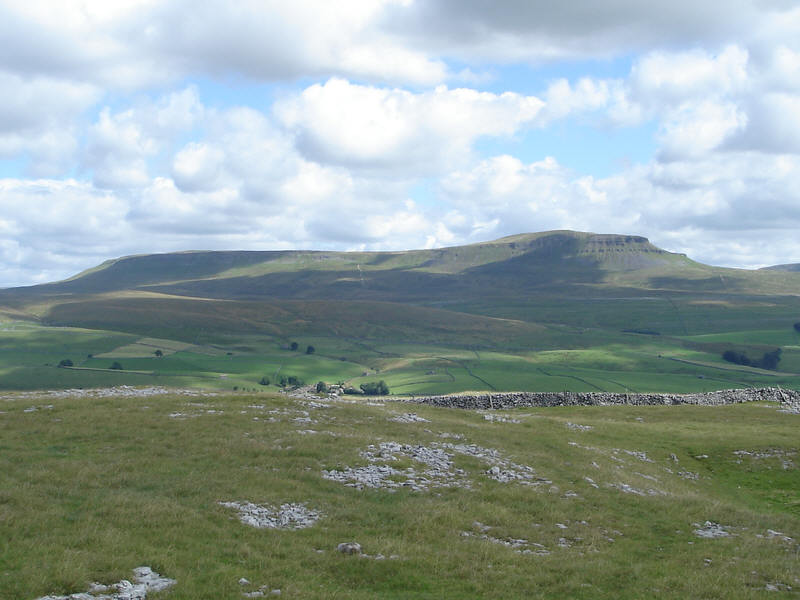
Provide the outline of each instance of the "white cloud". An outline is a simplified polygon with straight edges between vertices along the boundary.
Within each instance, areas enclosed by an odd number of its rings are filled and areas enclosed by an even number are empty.
[[[640,101],[652,105],[662,105],[679,104],[689,99],[721,97],[744,90],[748,83],[748,52],[739,46],[727,46],[717,56],[700,49],[687,52],[674,52],[656,51],[647,54],[637,61],[632,70],[631,81],[633,92]]]
[[[434,172],[469,158],[473,141],[482,136],[508,136],[535,119],[544,104],[539,98],[511,93],[495,94],[468,89],[449,89],[442,85],[429,92],[413,93],[406,90],[379,88],[354,84],[340,79],[331,79],[323,85],[316,84],[305,89],[299,97],[285,99],[276,106],[276,113],[283,124],[295,133],[299,149],[307,156],[318,161],[364,168]]]
[[[138,106],[113,114],[107,106],[101,111],[97,121],[89,129],[85,161],[85,166],[92,171],[95,184],[102,188],[121,189],[146,186],[150,179],[148,160],[170,145],[172,140],[177,134],[190,130],[201,117],[204,109],[194,88],[188,88],[182,91],[169,94],[161,98],[156,102],[146,101]]]

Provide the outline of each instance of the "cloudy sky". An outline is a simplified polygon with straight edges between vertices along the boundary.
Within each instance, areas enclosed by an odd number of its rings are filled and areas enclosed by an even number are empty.
[[[203,0],[0,0],[0,287],[59,280],[114,256],[193,249],[402,249],[458,245],[528,231],[561,229],[645,235],[658,245],[710,264],[745,267],[800,261],[800,6],[793,0],[606,0],[602,2],[533,0]]]

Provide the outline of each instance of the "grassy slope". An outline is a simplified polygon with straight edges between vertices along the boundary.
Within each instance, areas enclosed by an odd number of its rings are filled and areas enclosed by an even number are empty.
[[[73,399],[3,397],[0,401],[0,473],[0,598],[30,599],[47,594],[84,592],[91,581],[111,582],[130,577],[132,568],[146,564],[179,583],[153,599],[235,598],[264,584],[290,598],[626,598],[767,598],[766,584],[798,586],[797,542],[800,538],[800,472],[797,467],[797,417],[775,412],[775,406],[685,407],[595,407],[504,411],[521,423],[489,423],[478,413],[418,406],[412,408],[429,423],[394,424],[388,418],[411,407],[335,403],[329,408],[311,409],[289,398],[260,394],[199,399],[182,397]],[[321,470],[365,464],[358,452],[379,440],[428,445],[443,441],[440,432],[465,436],[462,441],[493,449],[553,482],[534,488],[488,480],[482,461],[456,455],[456,467],[464,469],[473,489],[454,488],[427,492],[356,490],[321,478]],[[241,524],[218,501],[245,500],[272,505],[302,501],[326,515],[312,528],[294,531],[257,530]],[[490,526],[489,535],[543,544],[550,556],[526,555],[462,532],[481,534],[476,522]],[[338,542],[358,540],[366,553],[400,557],[382,561],[344,556],[334,551]],[[693,535],[693,523],[722,522],[734,536],[703,540]],[[733,454],[738,450],[788,452],[788,456],[759,459]],[[638,496],[608,486],[622,483],[667,494]],[[765,537],[769,528],[792,537],[794,542]],[[595,427],[590,431],[571,431],[568,422]],[[644,452],[651,463],[626,454],[624,450]],[[698,474],[697,481],[678,477],[679,470]],[[295,423],[307,410],[313,423]],[[321,433],[301,436],[296,430],[311,428]],[[169,418],[173,412],[195,415],[184,419]],[[237,582],[243,576],[253,583],[243,589]]]
[[[0,293],[0,301],[12,305],[1,317],[136,335],[125,343],[92,352],[101,358],[90,366],[104,368],[103,360],[126,360],[125,368],[149,374],[52,371],[45,363],[85,358],[83,343],[53,345],[46,361],[26,351],[26,340],[0,335],[8,350],[0,356],[0,387],[100,385],[112,382],[142,383],[157,377],[163,383],[247,387],[281,368],[301,370],[305,378],[348,380],[357,384],[379,373],[400,393],[427,393],[473,389],[678,390],[772,384],[798,387],[798,379],[747,369],[731,369],[719,359],[724,349],[733,348],[756,356],[777,346],[785,348],[780,371],[800,374],[800,353],[791,332],[800,315],[800,275],[777,271],[742,271],[710,267],[655,248],[643,238],[564,232],[518,235],[481,244],[447,249],[381,253],[283,252],[202,252],[132,257],[109,262],[67,282]],[[319,354],[301,363],[272,354],[293,338],[316,347]],[[186,347],[173,354],[167,344],[215,345],[217,354],[234,350],[234,361],[193,357]],[[139,336],[166,339],[164,360],[148,357]],[[659,336],[629,335],[629,330],[659,332]],[[492,358],[472,358],[475,351],[493,353]],[[557,349],[571,352],[548,356]]]

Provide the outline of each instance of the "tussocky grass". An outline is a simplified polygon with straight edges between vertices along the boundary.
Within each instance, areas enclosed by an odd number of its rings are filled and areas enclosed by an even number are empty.
[[[315,407],[286,395],[227,393],[214,396],[90,397],[47,398],[9,394],[0,401],[0,598],[26,599],[85,591],[90,581],[112,582],[128,577],[133,567],[146,565],[179,583],[154,599],[237,598],[264,585],[289,598],[754,598],[766,594],[767,583],[800,587],[797,565],[800,534],[800,478],[796,415],[779,414],[773,405],[636,407],[576,407],[501,411],[520,423],[486,421],[481,413],[415,405],[412,410],[430,422],[397,423],[389,419],[408,410],[405,404],[346,398]],[[470,444],[498,451],[505,459],[531,467],[550,482],[531,487],[488,479],[484,460],[453,453],[454,468],[465,470],[471,488],[434,488],[424,492],[357,489],[321,478],[322,470],[366,465],[361,451],[384,440],[435,447],[441,443]],[[244,525],[219,501],[248,501],[275,506],[299,501],[324,515],[312,528],[298,530],[259,530]],[[732,535],[717,539],[700,539],[692,531],[707,520],[722,524]],[[371,558],[341,555],[335,545],[356,540]],[[549,555],[521,554],[497,540],[526,540],[524,548],[548,550]],[[779,531],[795,541],[768,537],[768,530]],[[425,467],[404,458],[397,466]],[[733,453],[761,451],[763,458]],[[623,484],[644,494],[622,492]],[[568,422],[592,428],[571,430]],[[237,583],[244,576],[252,586]]]

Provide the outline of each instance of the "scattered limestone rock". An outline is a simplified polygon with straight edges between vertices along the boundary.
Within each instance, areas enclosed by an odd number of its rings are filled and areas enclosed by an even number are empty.
[[[371,488],[395,489],[404,487],[417,491],[425,491],[432,487],[470,486],[462,469],[453,469],[452,455],[439,448],[431,448],[420,445],[401,444],[397,442],[383,442],[377,446],[371,444],[361,455],[372,464],[362,467],[328,470],[323,470],[323,478],[341,482],[358,489]],[[402,470],[394,468],[387,463],[396,462],[402,458],[408,458],[425,465],[426,469],[419,471],[413,467],[408,467]]]
[[[359,555],[363,552],[360,544],[356,542],[344,542],[337,545],[337,551],[344,554],[349,555]]]
[[[388,419],[389,421],[401,423],[430,422],[428,419],[419,416],[415,413],[406,413],[397,415]]]
[[[594,428],[593,426],[576,424],[577,423],[567,422],[566,425],[569,429],[577,431],[583,431],[583,432],[592,430]]]
[[[741,450],[735,451],[732,453],[738,457],[740,463],[742,458],[746,456],[752,459],[757,460],[776,458],[780,460],[784,470],[788,470],[794,468],[795,464],[792,459],[797,455],[797,450],[786,450],[778,448],[773,448],[765,450],[757,450],[753,451]]]
[[[618,489],[622,492],[642,496],[646,496],[648,495],[653,496],[666,495],[666,492],[654,488],[650,488],[645,491],[631,486],[625,483],[618,483],[614,484],[606,484],[610,487]]]
[[[711,538],[709,539],[727,537],[731,535],[723,526],[718,523],[709,521],[705,521],[705,523],[701,525],[697,523],[692,524],[697,528],[694,531],[695,535],[702,538]]]
[[[319,512],[308,508],[302,503],[283,504],[278,508],[267,505],[259,505],[249,502],[241,502],[232,501],[218,503],[223,507],[237,509],[240,521],[247,525],[258,528],[285,529],[298,529],[310,527],[323,515]]]
[[[491,543],[504,546],[512,549],[519,554],[529,554],[543,556],[551,554],[542,544],[530,542],[526,539],[509,537],[503,538],[492,536],[486,533],[492,528],[477,521],[473,523],[473,528],[478,530],[478,533],[467,531],[461,531],[461,537],[473,537],[485,540]]]
[[[323,477],[358,489],[371,488],[395,489],[405,487],[415,491],[424,491],[434,487],[471,487],[464,470],[454,468],[452,457],[456,453],[477,458],[490,465],[485,474],[490,478],[503,483],[516,482],[525,485],[538,485],[552,482],[537,476],[531,467],[515,463],[503,458],[497,450],[484,448],[472,444],[434,443],[429,446],[401,444],[397,442],[382,442],[378,446],[370,445],[361,455],[372,464],[362,467],[348,467],[341,469],[323,470]],[[422,472],[410,466],[401,470],[390,465],[405,457],[427,466]]]
[[[505,415],[496,414],[490,413],[483,414],[484,420],[491,422],[517,424],[521,423],[521,420]]]
[[[765,588],[766,591],[790,591],[793,589],[790,585],[775,581],[776,582],[770,582],[766,583]]]
[[[42,597],[36,600],[144,600],[149,592],[159,592],[175,584],[176,580],[163,577],[147,566],[134,568],[134,583],[125,580],[109,585],[105,585],[98,583],[92,583],[86,593],[74,594],[63,596],[50,595]]]
[[[550,480],[537,476],[532,467],[515,463],[502,457],[497,449],[485,448],[472,444],[462,444],[442,443],[441,446],[467,456],[477,458],[492,466],[485,472],[490,478],[503,483],[514,481],[523,485],[531,486],[552,483]]]

